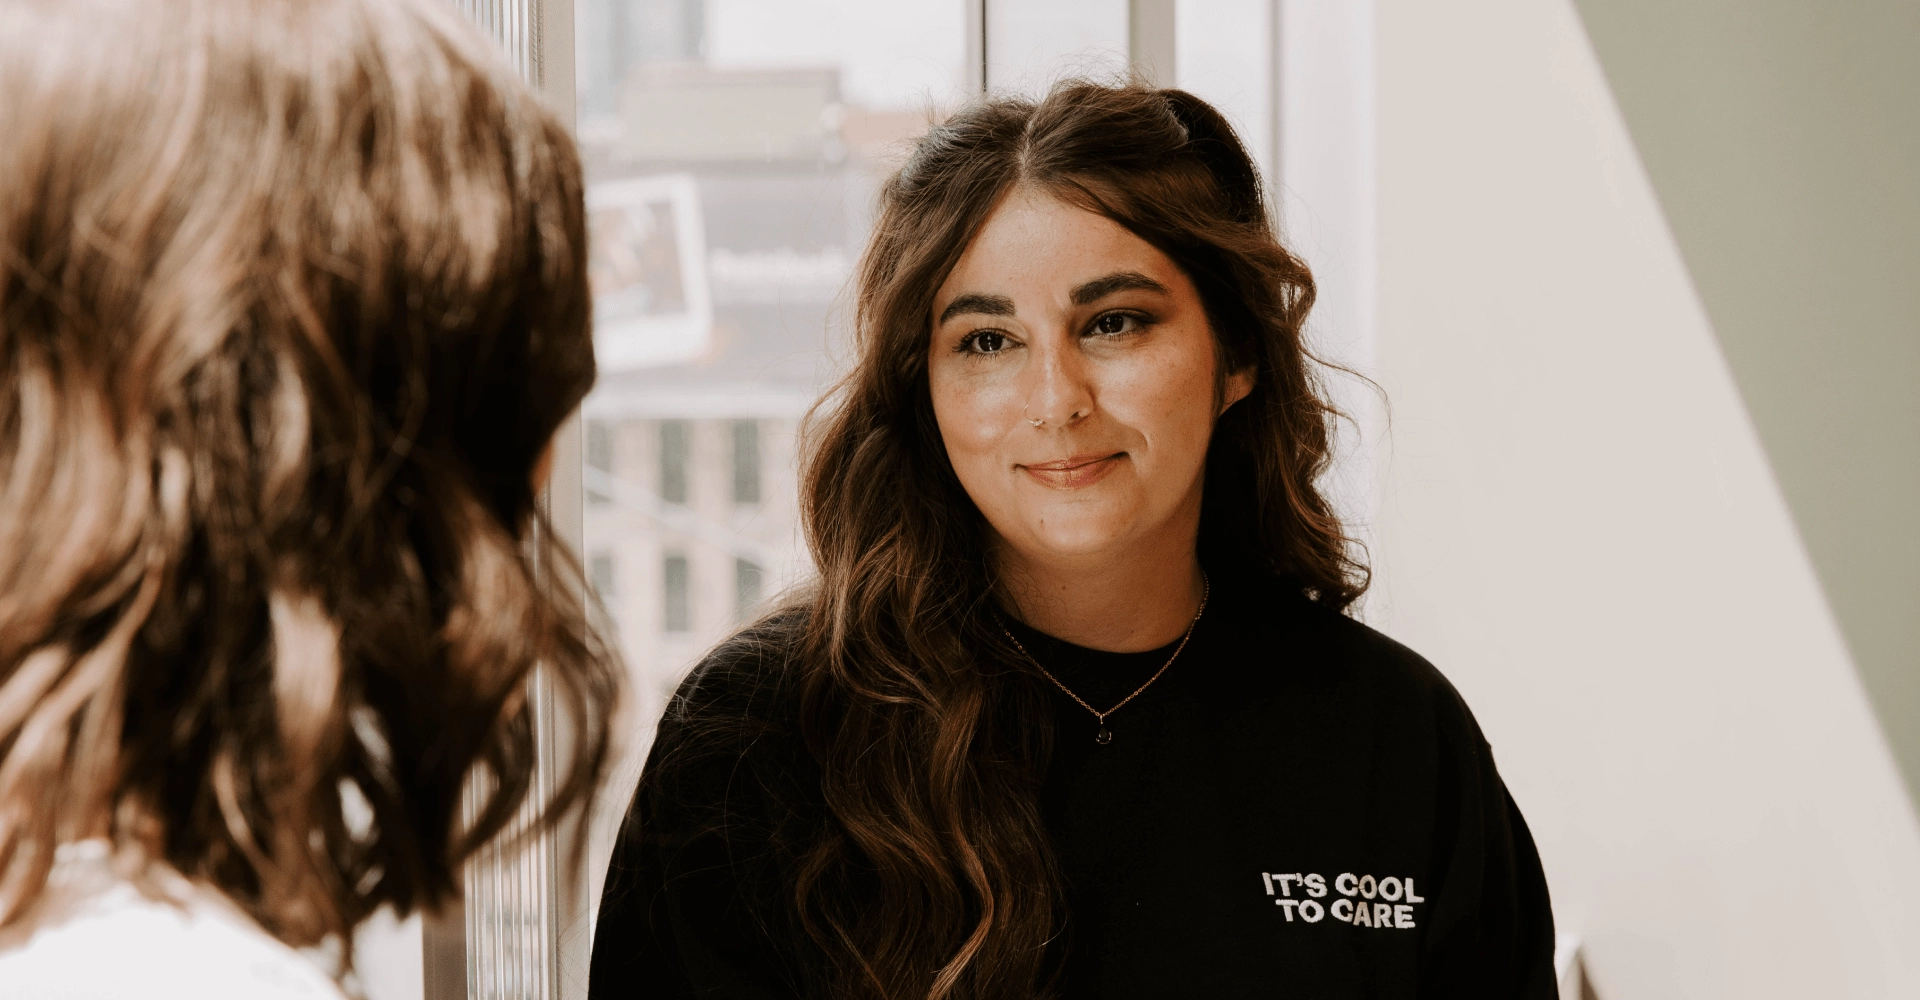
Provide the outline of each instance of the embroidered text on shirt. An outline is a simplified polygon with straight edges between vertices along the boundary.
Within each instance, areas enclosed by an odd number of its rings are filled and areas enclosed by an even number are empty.
[[[1411,877],[1340,874],[1333,879],[1333,889],[1340,895],[1324,906],[1319,900],[1328,896],[1328,881],[1318,873],[1277,873],[1261,872],[1266,892],[1283,911],[1289,923],[1298,918],[1308,923],[1317,923],[1329,915],[1341,922],[1380,929],[1412,929],[1417,927],[1414,906],[1427,901],[1415,892],[1415,880]],[[1304,898],[1292,895],[1295,884],[1304,891]]]

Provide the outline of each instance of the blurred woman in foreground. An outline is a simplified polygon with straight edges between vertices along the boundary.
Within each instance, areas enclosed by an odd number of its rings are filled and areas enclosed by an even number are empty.
[[[550,438],[593,381],[580,168],[568,135],[448,4],[431,0],[0,0],[0,440],[0,992],[9,997],[337,997],[338,987],[292,949],[329,942],[342,955],[351,929],[378,907],[429,908],[455,895],[460,862],[501,829],[529,793],[535,750],[525,681],[541,662],[573,724],[568,769],[540,810],[548,822],[585,799],[600,770],[615,676],[564,576],[576,573],[535,506]],[[492,781],[474,822],[461,821],[463,779],[478,765]]]

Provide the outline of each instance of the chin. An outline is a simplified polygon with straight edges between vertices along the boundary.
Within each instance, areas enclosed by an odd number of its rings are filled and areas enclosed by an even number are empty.
[[[1086,512],[1079,515],[1060,516],[1059,512],[1049,512],[1043,523],[1030,523],[1027,536],[1041,552],[1067,558],[1093,556],[1109,552],[1132,536],[1133,519]]]

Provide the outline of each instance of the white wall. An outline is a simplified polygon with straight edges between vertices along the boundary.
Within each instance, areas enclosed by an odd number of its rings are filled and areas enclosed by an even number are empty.
[[[1378,120],[1378,375],[1391,401],[1391,435],[1379,456],[1378,589],[1368,617],[1436,662],[1473,705],[1541,845],[1562,930],[1581,932],[1601,998],[1920,997],[1920,833],[1843,644],[1672,238],[1569,0],[1379,0],[1375,7]]]

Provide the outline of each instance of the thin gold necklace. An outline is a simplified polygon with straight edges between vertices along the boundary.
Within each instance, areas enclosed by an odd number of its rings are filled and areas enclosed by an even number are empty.
[[[1003,633],[1021,654],[1059,689],[1096,717],[1099,727],[1094,740],[1099,745],[1109,744],[1114,737],[1104,720],[1133,700],[1155,682],[1173,663],[1185,648],[1206,608],[1210,594],[1210,580],[1203,570],[1203,596],[1199,606],[1179,644],[1167,661],[1143,684],[1105,712],[1096,709],[1057,678],[1029,652],[1002,622]]]

